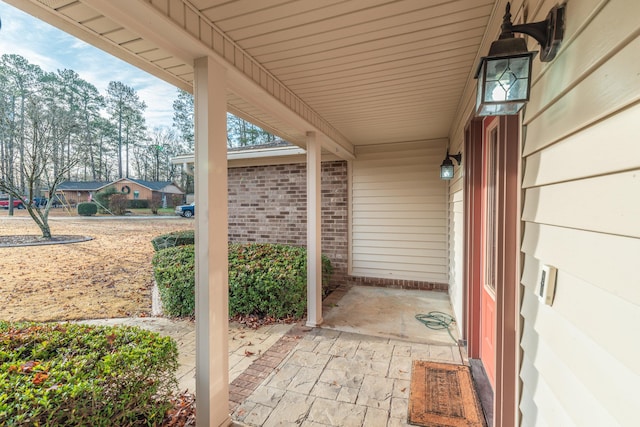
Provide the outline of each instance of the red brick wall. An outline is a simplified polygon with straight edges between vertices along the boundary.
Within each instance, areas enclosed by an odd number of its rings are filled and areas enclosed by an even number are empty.
[[[306,163],[285,165],[258,166],[229,168],[228,182],[229,192],[229,240],[235,242],[266,242],[288,244],[302,246],[306,246]],[[331,259],[334,270],[332,281],[335,284],[342,282],[347,274],[348,194],[347,163],[343,161],[322,162],[322,252]]]

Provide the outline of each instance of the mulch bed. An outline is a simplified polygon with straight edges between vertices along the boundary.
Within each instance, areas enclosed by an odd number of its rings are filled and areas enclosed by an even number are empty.
[[[0,247],[32,246],[35,245],[59,244],[79,242],[91,240],[91,237],[74,235],[55,235],[48,239],[43,238],[41,235],[11,235],[7,236],[0,236]]]

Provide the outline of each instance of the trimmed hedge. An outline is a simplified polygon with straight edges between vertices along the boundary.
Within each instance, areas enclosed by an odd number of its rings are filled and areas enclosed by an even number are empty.
[[[130,209],[145,209],[149,208],[149,201],[145,199],[131,199],[133,200],[128,200],[128,204],[127,208]]]
[[[277,318],[284,318],[288,317],[301,318],[305,313],[307,306],[307,263],[306,248],[275,244],[230,244],[229,249],[229,310],[231,315],[248,315],[269,316]],[[323,288],[328,284],[328,280],[331,273],[331,265],[329,259],[323,256],[322,260],[323,268]]]
[[[77,211],[79,215],[84,216],[89,216],[97,214],[98,210],[98,208],[97,204],[90,202],[82,202],[84,203],[79,203],[77,206]]]
[[[155,251],[157,251],[171,247],[189,245],[194,245],[195,241],[195,235],[194,230],[185,230],[168,233],[158,236],[152,239],[151,243]]]
[[[306,309],[306,248],[275,244],[229,244],[229,316],[246,315],[270,316],[277,318],[302,318]],[[153,257],[154,273],[165,312],[172,316],[193,316],[195,312],[195,253],[193,244],[161,250]],[[323,288],[327,285],[332,271],[330,260],[323,255]]]
[[[120,326],[116,327],[94,326],[67,323],[61,324],[15,323],[0,321],[0,426],[144,426],[161,424],[168,409],[172,407],[171,397],[177,386],[175,375],[178,365],[178,353],[176,343],[170,338],[137,328]]]
[[[182,246],[171,247],[158,251],[154,256],[152,262],[154,269],[154,275],[161,298],[163,311],[170,316],[185,317],[194,316],[195,312],[195,249],[194,245],[184,245]]]

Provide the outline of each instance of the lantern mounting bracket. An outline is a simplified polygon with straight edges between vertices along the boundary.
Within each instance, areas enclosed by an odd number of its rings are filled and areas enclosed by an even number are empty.
[[[541,62],[548,62],[554,59],[559,49],[564,36],[565,22],[565,14],[566,4],[555,5],[548,14],[546,19],[542,21],[531,23],[513,25],[511,21],[510,4],[508,1],[502,25],[499,39],[514,38],[513,33],[522,33],[532,37],[541,45],[540,58]]]

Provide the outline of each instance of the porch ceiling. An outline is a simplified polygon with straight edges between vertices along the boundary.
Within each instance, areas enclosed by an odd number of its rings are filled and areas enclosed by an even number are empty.
[[[485,31],[497,0],[124,0],[6,0],[12,4],[183,89],[191,91],[193,80],[193,58],[210,53],[225,58],[233,72],[227,98],[229,110],[297,144],[303,144],[306,130],[319,130],[339,150],[352,154],[355,146],[361,145],[447,138],[468,78],[472,72]]]

